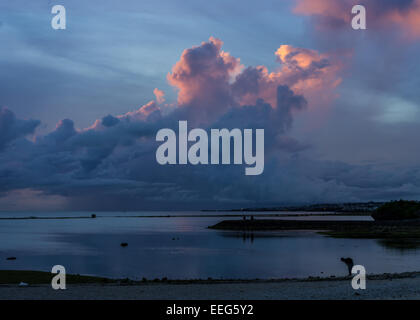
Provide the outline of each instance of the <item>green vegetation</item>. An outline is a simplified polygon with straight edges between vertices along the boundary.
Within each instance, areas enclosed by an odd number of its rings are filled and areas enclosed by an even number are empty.
[[[398,201],[392,201],[384,204],[375,210],[372,216],[376,221],[387,220],[397,220],[416,219],[420,218],[420,202],[416,201],[410,201],[400,200]]]
[[[33,271],[9,270],[0,270],[0,284],[18,284],[22,282],[30,284],[50,284],[52,279],[55,275],[49,272]],[[76,275],[66,274],[66,282],[70,284],[104,283],[115,283],[118,281],[110,279],[99,277]]]

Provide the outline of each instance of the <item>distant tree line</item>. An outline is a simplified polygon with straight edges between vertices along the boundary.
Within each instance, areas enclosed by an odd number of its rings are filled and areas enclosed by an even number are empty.
[[[376,220],[393,220],[416,219],[420,219],[420,202],[416,201],[399,200],[395,201],[388,202],[384,204],[379,207],[372,213],[372,217]]]

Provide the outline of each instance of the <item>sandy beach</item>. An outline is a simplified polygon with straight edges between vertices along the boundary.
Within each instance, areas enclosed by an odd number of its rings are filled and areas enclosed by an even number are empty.
[[[38,285],[23,287],[15,285],[0,285],[0,299],[28,299],[33,300],[54,299],[71,299],[94,300],[98,299],[151,300],[159,299],[168,300],[204,300],[208,299],[217,300],[280,300],[293,299],[304,300],[309,299],[313,300],[322,299],[346,300],[351,299],[420,299],[420,272],[415,272],[393,275],[387,274],[368,277],[366,290],[352,290],[350,279],[346,278],[334,279],[317,279],[262,281],[200,282],[182,283],[152,283],[125,285],[117,284],[76,284],[68,285],[66,290],[56,291],[48,285]]]

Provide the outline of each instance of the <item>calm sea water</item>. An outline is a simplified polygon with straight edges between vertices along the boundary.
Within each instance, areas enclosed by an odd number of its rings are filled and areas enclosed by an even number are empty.
[[[369,273],[399,272],[420,270],[420,244],[415,242],[391,242],[369,239],[334,239],[308,231],[255,232],[251,235],[238,232],[211,230],[206,228],[226,218],[220,217],[134,217],[132,216],[163,215],[204,214],[199,212],[167,213],[117,213],[97,213],[97,219],[58,219],[0,220],[0,269],[38,270],[50,271],[53,265],[60,264],[66,267],[67,273],[73,273],[104,276],[113,278],[150,279],[166,277],[170,279],[217,278],[266,279],[270,278],[345,275],[347,270],[339,257],[352,257],[356,264],[363,264]],[[90,216],[90,213],[0,213],[0,218],[9,217],[64,217]],[[369,219],[366,217],[335,217],[335,219]],[[328,217],[309,217],[309,219],[333,219]],[[18,257],[13,262],[5,259],[11,256]],[[120,247],[121,242],[129,243],[127,247]]]

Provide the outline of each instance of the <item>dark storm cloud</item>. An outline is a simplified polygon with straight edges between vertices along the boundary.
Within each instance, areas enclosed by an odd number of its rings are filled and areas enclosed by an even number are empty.
[[[216,123],[232,128],[243,122],[251,128],[265,125],[268,149],[264,174],[254,177],[244,176],[243,168],[235,166],[161,166],[156,163],[154,134],[161,125],[159,121],[152,126],[145,121],[131,118],[126,124],[118,123],[112,127],[96,128],[75,132],[70,121],[63,121],[52,133],[34,142],[23,139],[0,153],[1,192],[17,189],[35,189],[51,195],[58,195],[71,199],[71,209],[129,210],[143,208],[178,208],[188,206],[192,208],[284,203],[384,199],[399,197],[416,197],[416,192],[420,191],[420,171],[415,168],[381,168],[351,165],[340,162],[317,161],[295,154],[302,149],[299,143],[286,135],[289,120],[284,120],[267,104],[262,101],[256,105],[231,110]],[[269,122],[275,123],[277,118],[280,129],[270,128]],[[273,141],[273,134],[278,136],[279,140],[277,144]],[[162,119],[166,125],[175,119]],[[288,105],[285,110],[295,107]],[[274,148],[278,151],[269,153]]]
[[[4,107],[0,109],[0,151],[8,145],[8,144],[17,139],[25,136],[29,134],[33,134],[36,128],[40,123],[40,121],[34,120],[23,120],[17,119],[14,113],[6,108]]]

